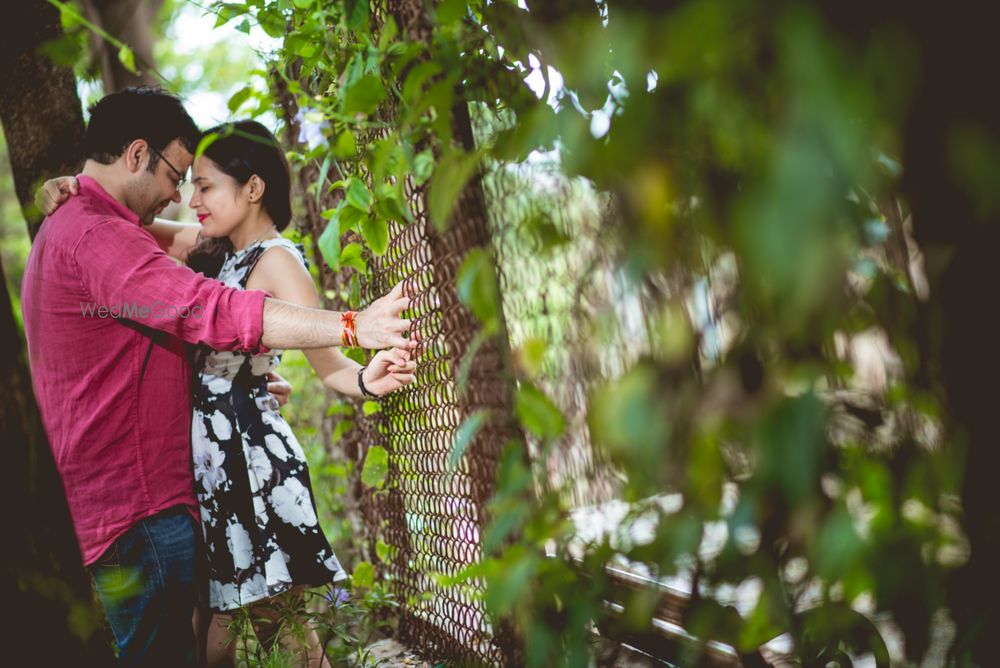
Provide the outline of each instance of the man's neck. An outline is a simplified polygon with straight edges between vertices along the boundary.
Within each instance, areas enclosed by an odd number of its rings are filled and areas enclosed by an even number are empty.
[[[82,172],[83,175],[91,178],[99,184],[106,192],[123,205],[128,206],[128,202],[126,200],[124,184],[115,172],[115,165],[105,165],[89,158],[85,163]]]

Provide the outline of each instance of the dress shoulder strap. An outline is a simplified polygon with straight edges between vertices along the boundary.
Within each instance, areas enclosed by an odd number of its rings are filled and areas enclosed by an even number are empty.
[[[260,243],[251,251],[251,255],[245,261],[245,267],[241,281],[241,286],[245,288],[249,277],[257,263],[267,249],[276,246],[280,246],[286,249],[299,259],[305,268],[309,270],[309,264],[305,254],[305,249],[303,245],[292,241],[283,237],[273,239],[269,239]]]

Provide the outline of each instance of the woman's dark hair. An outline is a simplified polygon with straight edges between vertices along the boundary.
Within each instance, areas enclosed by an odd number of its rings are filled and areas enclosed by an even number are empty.
[[[127,146],[137,139],[145,139],[151,148],[162,152],[173,140],[179,140],[188,151],[193,153],[199,140],[200,132],[178,98],[157,87],[148,87],[129,88],[107,95],[89,109],[90,118],[84,137],[84,153],[87,158],[105,164],[111,164],[120,157]],[[155,153],[150,157],[149,168],[153,172],[159,159]]]
[[[291,221],[291,185],[290,168],[279,143],[272,133],[258,122],[249,120],[223,124],[205,131],[203,137],[213,137],[202,154],[216,163],[220,170],[235,179],[241,185],[245,185],[255,173],[265,184],[262,205],[279,231],[284,230]],[[227,253],[232,251],[232,245],[228,238],[203,240],[189,253],[188,266],[208,276],[217,276]]]
[[[204,238],[190,250],[187,260],[187,266],[193,270],[211,278],[217,277],[225,261],[227,254],[233,251],[233,245],[227,236],[220,238]]]
[[[255,121],[238,121],[217,126],[206,131],[203,136],[215,135],[202,154],[217,164],[221,171],[232,177],[241,185],[246,184],[254,173],[265,182],[265,188],[262,204],[278,230],[285,230],[291,219],[291,187],[289,166],[279,142],[264,126]]]

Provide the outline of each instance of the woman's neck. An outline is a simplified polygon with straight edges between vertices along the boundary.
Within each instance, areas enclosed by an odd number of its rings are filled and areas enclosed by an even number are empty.
[[[233,245],[235,251],[240,251],[257,241],[279,237],[280,235],[269,216],[262,212],[247,220],[229,234],[229,238]]]

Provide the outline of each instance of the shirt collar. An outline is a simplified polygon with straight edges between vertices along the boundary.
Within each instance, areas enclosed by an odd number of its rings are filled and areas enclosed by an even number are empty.
[[[86,192],[92,196],[103,201],[110,207],[121,217],[131,222],[140,226],[142,225],[139,216],[118,200],[111,195],[93,178],[79,173],[76,177],[80,187],[81,194]]]

